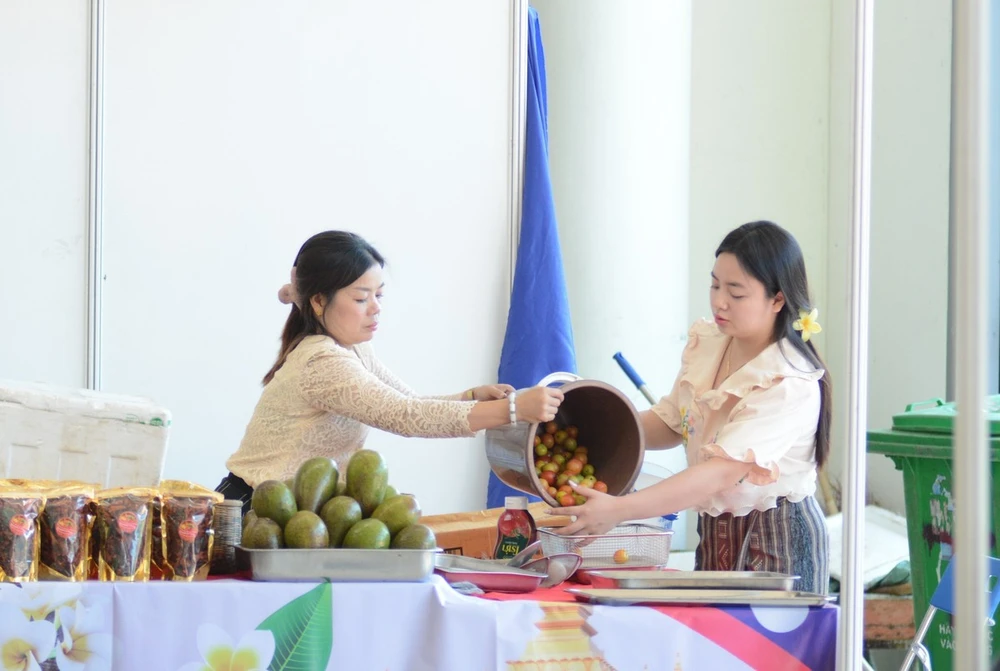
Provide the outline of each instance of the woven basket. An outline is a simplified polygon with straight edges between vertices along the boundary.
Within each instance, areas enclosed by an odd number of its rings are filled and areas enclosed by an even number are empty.
[[[238,500],[225,500],[216,504],[214,509],[213,526],[214,539],[210,570],[210,575],[229,575],[237,572],[236,555],[236,547],[241,543],[242,529],[242,502]]]

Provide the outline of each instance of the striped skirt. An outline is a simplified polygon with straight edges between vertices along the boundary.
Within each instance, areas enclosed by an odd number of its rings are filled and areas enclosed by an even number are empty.
[[[796,585],[797,590],[827,594],[829,587],[829,539],[825,516],[814,497],[810,496],[798,503],[791,503],[780,497],[777,507],[766,511],[752,511],[747,515],[738,517],[728,513],[715,517],[704,514],[699,515],[698,528],[700,540],[696,550],[695,570],[748,571],[768,571],[801,576]]]

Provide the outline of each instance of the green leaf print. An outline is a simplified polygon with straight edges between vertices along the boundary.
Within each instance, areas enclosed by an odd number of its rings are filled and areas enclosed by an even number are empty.
[[[310,671],[327,668],[332,648],[332,608],[331,587],[329,583],[324,583],[286,604],[264,620],[256,629],[272,631],[275,641],[275,653],[268,671]]]

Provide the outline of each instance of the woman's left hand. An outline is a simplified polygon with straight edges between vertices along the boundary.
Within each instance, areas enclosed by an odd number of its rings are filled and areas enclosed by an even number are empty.
[[[575,520],[565,527],[555,529],[556,533],[562,535],[603,535],[615,527],[623,520],[621,516],[621,499],[581,485],[573,485],[574,491],[587,499],[586,503],[582,505],[557,508],[552,510],[551,514],[560,516],[565,515],[574,516]]]
[[[486,401],[506,398],[509,393],[515,390],[513,386],[505,384],[496,384],[492,385],[487,385],[476,387],[471,390],[473,400],[478,401]]]

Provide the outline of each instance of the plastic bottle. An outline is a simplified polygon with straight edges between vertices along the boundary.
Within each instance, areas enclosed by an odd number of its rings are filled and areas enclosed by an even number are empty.
[[[528,498],[523,496],[510,496],[505,498],[505,509],[498,519],[497,528],[497,541],[494,553],[494,559],[508,559],[513,557],[528,545],[536,540],[537,534],[536,524],[528,509]]]

